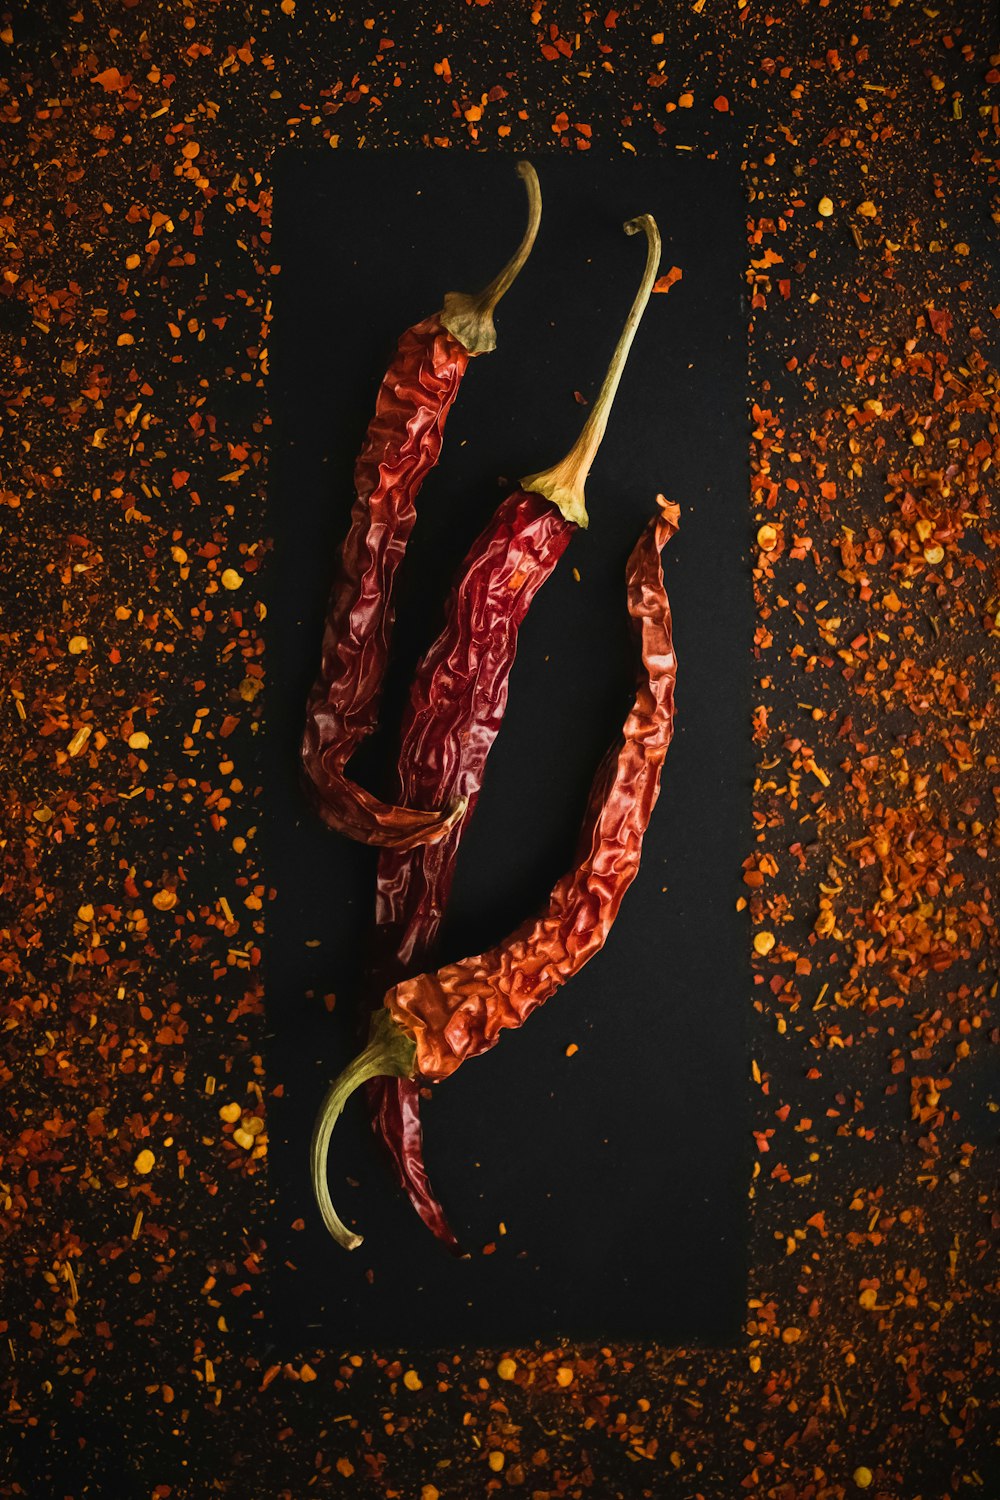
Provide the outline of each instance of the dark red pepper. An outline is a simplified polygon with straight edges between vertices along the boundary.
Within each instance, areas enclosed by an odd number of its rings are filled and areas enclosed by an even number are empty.
[[[503,503],[466,558],[447,603],[445,627],[418,667],[405,720],[399,763],[399,798],[409,806],[430,808],[465,800],[466,816],[439,841],[406,852],[384,850],[379,861],[376,913],[382,962],[380,988],[426,966],[433,953],[452,884],[460,840],[476,805],[487,758],[503,718],[520,625],[535,595],[553,571],[578,524],[587,526],[584,483],[602,438],[631,344],[657,275],[661,245],[654,221],[647,215],[624,226],[629,234],[641,229],[647,237],[647,259],[643,279],[599,393],[578,440],[561,464],[528,480]],[[369,1084],[367,1092],[374,1130],[389,1152],[398,1179],[424,1223],[453,1251],[459,1247],[424,1167],[417,1083],[408,1078],[378,1077]]]
[[[507,940],[485,953],[403,980],[390,989],[373,1018],[368,1046],[331,1086],[319,1111],[311,1145],[312,1180],[318,1204],[330,1233],[348,1249],[362,1242],[335,1214],[327,1184],[327,1156],[331,1132],[348,1096],[363,1083],[380,1075],[407,1079],[416,1085],[441,1082],[464,1062],[494,1046],[503,1030],[517,1027],[601,949],[639,865],[643,837],[658,795],[661,769],[673,733],[676,662],[660,553],[677,526],[677,508],[659,497],[661,512],[638,541],[627,566],[628,606],[642,657],[635,699],[619,739],[604,758],[593,782],[575,864],[553,889],[543,914],[519,927]]]
[[[301,756],[307,784],[319,815],[327,825],[361,842],[402,849],[443,837],[463,814],[462,801],[422,809],[385,804],[346,776],[347,764],[361,742],[374,730],[394,619],[393,586],[416,516],[415,501],[423,480],[439,458],[445,422],[471,358],[496,347],[492,313],[528,257],[538,229],[541,205],[537,176],[528,162],[517,165],[529,195],[529,222],[519,248],[504,270],[476,297],[449,292],[441,312],[404,332],[378,394],[375,411],[355,467],[356,498],[323,636],[320,672],[308,700]]]
[[[418,668],[403,729],[398,796],[410,806],[431,807],[465,799],[465,817],[440,840],[408,851],[382,850],[379,859],[376,910],[380,959],[378,994],[397,979],[420,970],[431,960],[452,885],[460,840],[478,799],[485,763],[504,714],[518,631],[534,596],[552,572],[576,528],[542,496],[515,492],[503,504],[462,565],[459,579],[448,600],[445,627]],[[433,1192],[424,1169],[418,1087],[408,1079],[378,1078],[369,1084],[367,1093],[374,1131],[388,1149],[399,1180],[425,1225],[454,1252],[459,1245]]]

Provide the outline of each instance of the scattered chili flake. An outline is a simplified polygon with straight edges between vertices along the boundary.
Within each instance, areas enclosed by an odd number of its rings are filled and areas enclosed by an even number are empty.
[[[666,273],[658,278],[653,286],[653,293],[666,293],[678,282],[682,279],[683,273],[681,268],[673,266]]]

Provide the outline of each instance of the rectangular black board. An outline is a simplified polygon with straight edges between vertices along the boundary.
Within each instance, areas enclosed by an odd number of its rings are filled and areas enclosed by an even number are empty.
[[[644,244],[621,233],[625,218],[651,211],[663,232],[663,271],[678,265],[683,280],[651,300],[588,489],[591,529],[578,535],[523,626],[507,716],[463,850],[442,956],[456,957],[494,942],[538,905],[570,861],[591,775],[629,707],[634,670],[624,607],[623,564],[660,491],[682,506],[681,531],[663,555],[679,660],[677,728],[639,874],[604,952],[523,1029],[440,1087],[424,1108],[428,1168],[470,1257],[456,1262],[431,1239],[393,1183],[355,1098],[334,1139],[330,1185],[341,1213],[367,1236],[352,1256],[328,1239],[310,1197],[306,1155],[313,1116],[327,1083],[357,1049],[357,988],[372,906],[376,855],[323,830],[305,802],[296,771],[303,705],[317,662],[325,605],[350,507],[352,466],[386,362],[402,329],[438,308],[446,290],[475,290],[489,280],[521,236],[525,201],[512,154],[439,152],[287,152],[275,159],[274,259],[280,263],[271,354],[272,454],[264,827],[269,903],[265,959],[269,1082],[284,1085],[270,1112],[273,1219],[270,1338],[288,1346],[306,1330],[330,1348],[490,1345],[554,1339],[733,1343],[744,1317],[748,1150],[744,1013],[751,997],[746,928],[735,908],[749,835],[751,606],[746,529],[744,210],[736,168],[692,155],[644,157],[560,151],[534,157],[545,199],[541,231],[529,264],[497,313],[498,350],[473,362],[449,420],[441,464],[426,482],[402,579],[393,659],[378,740],[353,767],[375,791],[390,793],[396,728],[412,665],[436,632],[448,584],[468,545],[518,478],[563,456],[597,390],[642,270]]]

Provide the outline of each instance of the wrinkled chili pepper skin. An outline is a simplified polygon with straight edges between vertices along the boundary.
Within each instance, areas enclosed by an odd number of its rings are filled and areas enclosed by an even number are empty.
[[[460,810],[443,819],[440,809],[419,810],[385,804],[352,781],[344,769],[361,742],[375,727],[394,618],[393,584],[416,518],[415,500],[424,479],[439,457],[447,417],[472,356],[434,315],[404,332],[378,393],[376,408],[355,466],[356,498],[324,629],[320,671],[308,701],[301,761],[318,813],[329,826],[363,843],[404,849],[446,833]]]
[[[418,1081],[437,1082],[449,1077],[464,1061],[493,1047],[505,1029],[516,1027],[603,947],[625,892],[638,871],[643,837],[658,795],[661,769],[673,732],[676,665],[669,608],[659,554],[677,526],[677,509],[663,502],[661,515],[648,527],[631,555],[627,569],[628,607],[642,656],[635,700],[619,740],[603,760],[593,783],[574,868],[557,883],[541,916],[523,923],[505,942],[487,952],[399,982],[384,998],[392,1019],[416,1044],[414,1075]]]
[[[406,851],[384,850],[379,859],[376,912],[382,960],[379,989],[426,966],[432,955],[452,885],[461,837],[475,808],[488,755],[502,723],[520,627],[537,592],[553,572],[577,527],[541,496],[517,490],[505,500],[467,555],[447,602],[445,625],[417,668],[404,723],[399,761],[399,800],[414,808],[442,807],[466,798],[466,815],[440,841]],[[418,1085],[409,1079],[377,1078],[366,1086],[374,1132],[388,1150],[399,1181],[425,1225],[452,1250],[459,1248],[441,1207],[431,1191],[423,1159]]]
[[[498,733],[507,704],[509,677],[516,654],[519,629],[537,592],[552,573],[577,528],[543,497],[516,491],[504,501],[465,559],[446,605],[446,624],[418,667],[404,720],[399,765],[399,798],[416,808],[445,805],[463,797],[468,802],[464,819],[434,846],[406,852],[386,851],[379,859],[376,920],[405,968],[419,966],[435,941],[450,891],[461,834],[478,800],[487,758]]]

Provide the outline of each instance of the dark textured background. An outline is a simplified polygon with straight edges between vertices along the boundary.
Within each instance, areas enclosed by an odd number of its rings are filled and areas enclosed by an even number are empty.
[[[990,1435],[992,1207],[990,880],[997,756],[993,685],[997,589],[988,505],[997,459],[995,194],[1000,54],[995,8],[969,0],[934,5],[782,3],[586,6],[574,3],[317,8],[294,2],[37,1],[0,11],[3,477],[4,1044],[0,1062],[5,1417],[3,1495],[447,1497],[489,1494],[841,1500],[861,1487],[887,1500],[990,1493],[997,1488]],[[754,1151],[746,1338],[726,1351],[574,1344],[410,1355],[303,1340],[296,1353],[268,1345],[265,1295],[273,1264],[266,1130],[240,1146],[234,1128],[262,1121],[287,1080],[268,1074],[260,966],[269,893],[259,860],[259,720],[268,705],[258,571],[266,568],[271,297],[281,279],[271,247],[272,153],[288,140],[346,152],[396,144],[461,149],[720,153],[745,170],[750,383],[746,536],[755,587],[753,838],[744,856],[751,937],[775,936],[748,989]],[[754,544],[764,522],[776,528],[770,552]]]

